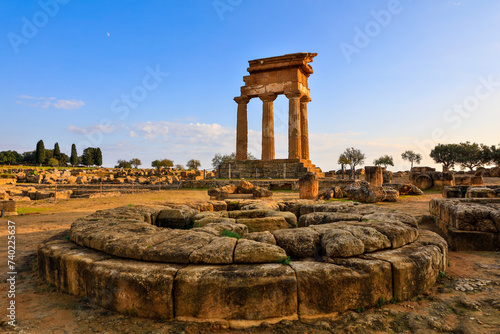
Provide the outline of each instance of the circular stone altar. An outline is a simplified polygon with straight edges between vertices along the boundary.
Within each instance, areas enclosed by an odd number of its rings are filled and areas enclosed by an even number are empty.
[[[377,305],[380,301],[407,300],[430,288],[447,263],[447,243],[435,233],[417,230],[417,221],[410,215],[384,210],[376,206],[349,202],[336,202],[324,204],[305,200],[274,202],[240,200],[234,201],[226,200],[180,206],[128,206],[99,211],[73,223],[69,232],[57,235],[41,244],[38,249],[39,272],[42,277],[63,291],[88,298],[93,303],[112,310],[142,317],[195,321],[223,321],[234,327],[256,325],[263,321],[272,323],[287,319],[332,317],[343,311]]]

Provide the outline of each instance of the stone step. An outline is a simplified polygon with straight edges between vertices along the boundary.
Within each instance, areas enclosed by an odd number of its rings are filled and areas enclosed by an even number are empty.
[[[286,165],[286,176],[289,178],[299,178],[309,172],[316,174],[319,177],[324,177],[324,173],[322,173],[321,169],[317,167],[308,160],[290,160],[282,159],[284,160],[266,161],[261,161],[257,160],[249,161],[238,161],[232,165],[231,172],[233,178],[248,178],[255,177],[256,169],[259,176],[257,177],[263,177],[282,178],[284,173],[283,169]],[[228,171],[228,167],[227,165],[222,168],[221,177],[227,177]]]
[[[324,178],[325,176],[325,175],[321,170],[321,168],[317,167],[313,164],[308,162],[301,162],[301,165],[306,168],[307,172],[311,172],[315,174],[318,178]]]

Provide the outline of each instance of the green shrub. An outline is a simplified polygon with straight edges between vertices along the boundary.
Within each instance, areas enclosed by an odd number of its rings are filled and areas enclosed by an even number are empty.
[[[59,161],[58,160],[54,158],[50,158],[48,161],[48,165],[53,167],[57,167],[59,165]]]
[[[229,237],[239,239],[242,237],[237,233],[232,231],[227,230],[223,230],[220,234],[220,236]]]
[[[284,257],[279,257],[276,262],[283,265],[289,265],[290,263],[290,257],[288,256]]]

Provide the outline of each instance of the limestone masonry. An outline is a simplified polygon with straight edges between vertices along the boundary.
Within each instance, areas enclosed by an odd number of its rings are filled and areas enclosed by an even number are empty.
[[[284,94],[289,100],[288,159],[294,163],[303,161],[310,165],[309,154],[307,103],[311,101],[307,78],[314,72],[309,64],[318,53],[296,53],[281,56],[251,60],[247,69],[250,75],[243,77],[245,85],[241,87],[241,95],[234,98],[238,105],[237,113],[236,156],[237,161],[247,161],[248,136],[247,105],[252,98],[258,97],[263,103],[262,130],[262,150],[261,157],[262,161],[275,161],[274,120],[273,102],[279,94]],[[296,173],[292,177],[302,177],[307,171],[316,172],[315,167],[311,170]],[[244,169],[244,165],[239,167]]]
[[[38,263],[40,276],[63,291],[88,298],[92,303],[123,313],[166,320],[224,322],[236,327],[249,327],[265,321],[273,323],[286,319],[308,319],[334,316],[340,312],[376,305],[380,300],[407,300],[429,289],[447,265],[447,244],[438,234],[418,230],[417,221],[412,216],[358,203],[320,203],[310,200],[276,201],[250,200],[227,200],[178,205],[153,206],[131,205],[97,212],[72,224],[71,230],[55,236],[41,244],[38,249]]]

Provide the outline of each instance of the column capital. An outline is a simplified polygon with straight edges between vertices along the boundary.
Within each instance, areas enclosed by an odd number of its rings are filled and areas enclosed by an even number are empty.
[[[238,96],[240,97],[235,97],[234,100],[236,103],[241,104],[248,104],[248,103],[250,99],[248,96]]]
[[[298,91],[291,91],[293,92],[289,92],[285,93],[285,94],[288,99],[301,98],[304,94],[302,92]]]
[[[306,103],[311,102],[311,98],[309,96],[305,95],[301,97],[301,102],[302,102]]]
[[[277,97],[277,95],[273,93],[265,93],[267,94],[262,94],[258,96],[263,102],[270,102],[274,101]]]

